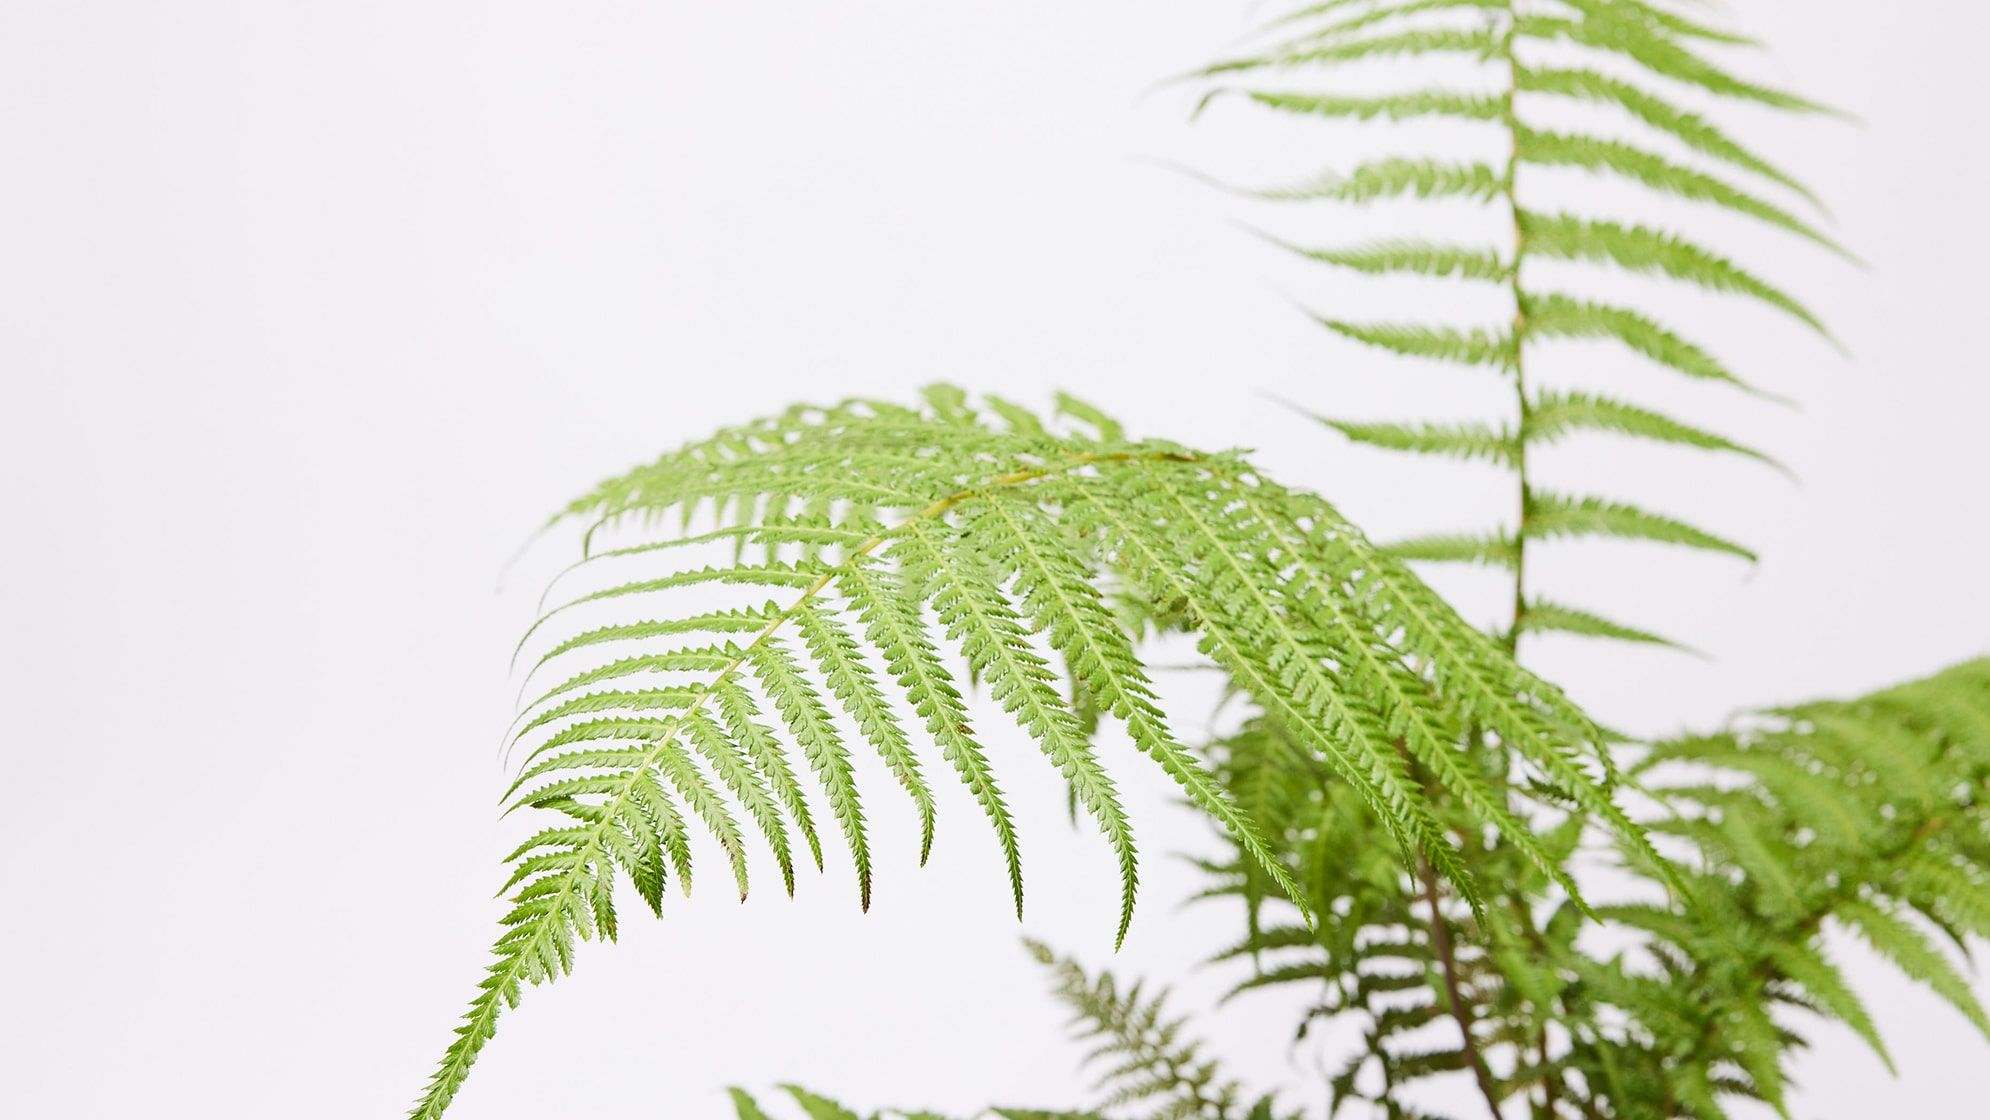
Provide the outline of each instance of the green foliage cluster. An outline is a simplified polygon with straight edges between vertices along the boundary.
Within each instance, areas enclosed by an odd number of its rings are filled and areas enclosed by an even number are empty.
[[[1375,854],[1373,825],[1268,722],[1212,744],[1219,770],[1285,857],[1310,909],[1339,917],[1312,927],[1266,889],[1264,873],[1235,859],[1214,863],[1208,897],[1242,899],[1252,917],[1246,936],[1216,958],[1248,966],[1235,991],[1298,987],[1318,994],[1308,1018],[1349,1016],[1364,1024],[1363,1045],[1330,1080],[1334,1105],[1367,1101],[1385,1115],[1424,1116],[1406,1104],[1428,1078],[1472,1074],[1496,1115],[1512,1100],[1529,1101],[1530,1116],[1723,1118],[1733,1098],[1760,1100],[1787,1114],[1787,1071],[1804,1017],[1842,1021],[1887,1058],[1877,1025],[1825,943],[1833,928],[1853,934],[1990,1034],[1984,1011],[1947,952],[1990,937],[1990,816],[1982,804],[1990,779],[1990,659],[1849,702],[1821,702],[1763,714],[1737,730],[1652,744],[1630,769],[1630,779],[1651,796],[1646,825],[1682,869],[1675,890],[1624,891],[1610,904],[1562,898],[1496,835],[1468,855],[1469,866],[1513,872],[1496,905],[1472,915],[1438,886]],[[1542,825],[1539,841],[1572,866],[1606,869],[1615,853],[1573,818]]]
[[[1538,591],[1529,558],[1552,541],[1607,536],[1750,558],[1743,544],[1613,496],[1548,490],[1536,478],[1542,450],[1584,432],[1769,461],[1736,441],[1617,395],[1544,384],[1533,359],[1566,340],[1602,340],[1676,375],[1748,388],[1722,360],[1648,311],[1568,289],[1585,267],[1630,273],[1763,304],[1822,334],[1822,323],[1792,296],[1689,234],[1537,202],[1536,177],[1583,172],[1776,228],[1838,254],[1804,188],[1681,100],[1687,95],[1795,114],[1821,107],[1737,75],[1717,59],[1746,43],[1677,0],[1322,0],[1277,20],[1266,46],[1207,69],[1208,100],[1340,121],[1450,120],[1496,138],[1501,160],[1396,155],[1257,194],[1275,205],[1361,206],[1385,200],[1477,208],[1501,231],[1484,245],[1407,239],[1293,250],[1340,272],[1489,287],[1511,304],[1500,324],[1319,322],[1337,335],[1400,356],[1479,367],[1511,387],[1512,415],[1479,423],[1322,421],[1359,445],[1477,462],[1506,473],[1515,495],[1506,524],[1376,546],[1322,498],[1271,481],[1242,455],[1130,437],[1097,407],[1065,397],[1049,415],[939,386],[915,408],[869,400],[799,408],[698,441],[595,488],[554,520],[584,530],[584,556],[555,580],[547,608],[518,646],[530,690],[514,735],[522,760],[507,803],[542,823],[507,859],[509,906],[483,982],[414,1115],[440,1117],[523,989],[566,974],[581,940],[614,939],[626,890],[659,915],[671,881],[690,891],[694,847],[717,852],[743,898],[751,858],[770,858],[787,890],[838,841],[869,906],[873,839],[857,754],[872,753],[915,810],[921,859],[935,842],[935,784],[949,771],[981,807],[1022,912],[1022,853],[998,758],[974,722],[995,708],[1039,749],[1118,859],[1125,938],[1139,878],[1134,830],[1094,731],[1107,716],[1221,828],[1203,895],[1245,915],[1241,936],[1214,956],[1245,992],[1304,992],[1300,1038],[1324,1021],[1358,1026],[1358,1043],[1325,1076],[1329,1113],[1434,1119],[1433,1088],[1467,1086],[1477,1115],[1585,1120],[1720,1120],[1741,1100],[1790,1114],[1790,1063],[1812,1021],[1841,1021],[1889,1061],[1879,1027],[1826,944],[1836,931],[1856,936],[1990,1035],[1990,1021],[1952,957],[1990,933],[1990,660],[1864,697],[1767,711],[1719,732],[1645,745],[1607,732],[1519,661],[1527,634],[1670,645],[1656,633]],[[1006,1120],[1282,1120],[1299,1112],[1228,1079],[1159,996],[1033,946],[1089,1048],[1099,1097],[1076,1112],[993,1111]],[[1250,707],[1240,727],[1197,744],[1173,732],[1138,641],[1150,631],[1184,631]],[[1417,563],[1477,564],[1510,583],[1512,611],[1488,632],[1473,627],[1414,573]],[[1377,59],[1410,82],[1385,94],[1303,87]],[[787,1087],[808,1120],[860,1120],[832,1099]],[[1637,140],[1559,123],[1570,109],[1612,114]],[[767,1120],[758,1099],[735,1090],[739,1120]]]

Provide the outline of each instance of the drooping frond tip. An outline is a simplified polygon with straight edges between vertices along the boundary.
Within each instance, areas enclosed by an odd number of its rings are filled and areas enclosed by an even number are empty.
[[[536,695],[520,718],[523,759],[509,806],[552,815],[510,858],[510,904],[484,985],[415,1115],[439,1116],[521,989],[567,972],[578,940],[616,935],[618,877],[657,913],[670,878],[690,887],[694,845],[716,841],[739,893],[748,890],[751,850],[764,844],[792,891],[797,834],[819,865],[818,805],[841,834],[866,905],[872,888],[871,832],[857,752],[874,753],[919,814],[922,859],[934,832],[933,771],[949,768],[981,807],[1005,856],[1015,905],[1023,892],[1017,828],[955,663],[1043,753],[1106,837],[1120,866],[1123,938],[1138,884],[1133,831],[1109,766],[1060,687],[1059,670],[1260,862],[1270,879],[1305,904],[1249,819],[1172,732],[1135,643],[1108,596],[1172,605],[1212,658],[1293,738],[1373,807],[1405,852],[1421,852],[1476,900],[1431,799],[1474,775],[1455,758],[1457,727],[1477,726],[1594,817],[1634,833],[1613,802],[1601,734],[1554,689],[1529,675],[1319,498],[1274,484],[1239,457],[1129,437],[1098,409],[1066,397],[1052,418],[937,386],[919,409],[868,401],[798,409],[701,440],[597,487],[565,513],[585,530],[589,557],[560,576],[561,593],[521,649]],[[764,601],[715,606],[708,596],[728,592]],[[1412,780],[1412,761],[1437,784]]]

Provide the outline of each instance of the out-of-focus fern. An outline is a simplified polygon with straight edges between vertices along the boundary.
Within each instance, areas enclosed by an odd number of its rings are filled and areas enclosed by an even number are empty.
[[[1738,442],[1616,397],[1551,389],[1531,367],[1538,350],[1566,339],[1606,339],[1678,375],[1743,385],[1718,358],[1642,310],[1547,285],[1537,265],[1591,265],[1751,299],[1822,333],[1820,320],[1793,297],[1706,244],[1671,230],[1560,209],[1535,197],[1574,170],[1768,225],[1842,254],[1802,211],[1815,203],[1796,181],[1678,102],[1679,91],[1791,113],[1818,112],[1818,105],[1735,76],[1706,51],[1747,42],[1666,5],[1642,0],[1333,0],[1306,5],[1274,24],[1272,44],[1209,68],[1210,100],[1239,98],[1278,113],[1342,120],[1433,118],[1480,130],[1501,154],[1487,161],[1420,151],[1347,167],[1294,186],[1256,192],[1266,199],[1347,206],[1406,199],[1481,211],[1487,240],[1466,244],[1402,238],[1345,246],[1287,246],[1324,264],[1361,273],[1421,276],[1504,291],[1511,311],[1500,324],[1364,323],[1324,315],[1321,325],[1346,338],[1404,356],[1487,368],[1510,382],[1515,408],[1506,420],[1469,424],[1326,422],[1355,442],[1393,451],[1479,460],[1513,476],[1516,509],[1503,527],[1399,542],[1398,554],[1413,561],[1479,564],[1510,572],[1514,591],[1505,641],[1547,631],[1646,644],[1662,638],[1545,596],[1529,581],[1530,546],[1556,539],[1604,537],[1646,541],[1749,557],[1747,548],[1674,519],[1614,499],[1549,491],[1538,481],[1538,453],[1571,433],[1586,431],[1764,459]],[[1358,96],[1320,91],[1309,82],[1376,59],[1388,61],[1394,92]],[[1607,109],[1636,134],[1627,139],[1585,123]]]
[[[927,743],[981,804],[1006,858],[1019,911],[1023,881],[1014,823],[942,647],[957,648],[969,672],[1051,761],[1118,855],[1124,936],[1138,880],[1132,829],[1110,773],[1056,682],[1051,658],[1061,658],[1084,693],[1279,881],[1285,874],[1248,818],[1169,729],[1137,652],[1107,593],[1174,605],[1211,659],[1374,812],[1392,850],[1439,873],[1468,900],[1481,898],[1436,816],[1436,790],[1484,808],[1492,825],[1515,825],[1458,755],[1455,729],[1470,724],[1495,732],[1543,785],[1639,842],[1609,792],[1613,776],[1599,733],[1555,690],[1527,673],[1318,498],[1278,486],[1237,456],[1130,438],[1094,408],[1065,398],[1057,425],[996,398],[977,408],[955,389],[934,388],[920,410],[871,401],[795,410],[700,441],[593,490],[560,518],[585,525],[589,553],[518,647],[533,693],[519,720],[523,761],[508,803],[551,819],[509,855],[511,903],[484,982],[415,1115],[439,1116],[521,989],[567,972],[578,940],[616,935],[618,879],[626,878],[648,910],[660,912],[668,879],[690,885],[693,832],[716,840],[738,894],[747,892],[749,848],[762,841],[792,891],[797,847],[823,860],[806,774],[846,844],[865,906],[872,890],[871,841],[852,751],[874,749],[920,815],[922,859],[935,832]],[[773,597],[760,603],[659,612],[654,605],[691,587]],[[564,590],[598,569],[592,589]]]

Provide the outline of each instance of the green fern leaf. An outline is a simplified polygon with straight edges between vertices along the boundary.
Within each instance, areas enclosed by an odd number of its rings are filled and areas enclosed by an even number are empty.
[[[1039,741],[1046,755],[1064,776],[1077,799],[1094,818],[1113,847],[1120,866],[1122,897],[1119,939],[1130,924],[1137,881],[1137,862],[1131,828],[1114,786],[1071,712],[1056,692],[1048,662],[1031,648],[1026,638],[1028,628],[998,586],[996,575],[957,537],[948,549],[935,543],[926,527],[915,525],[893,552],[905,565],[910,578],[926,589],[950,638],[959,643],[976,678],[989,682],[992,697]]]
[[[1849,1027],[1875,1051],[1890,1072],[1897,1072],[1877,1027],[1863,1003],[1846,981],[1842,973],[1818,948],[1800,941],[1784,941],[1772,944],[1769,950],[1778,968],[1798,983],[1829,1012]]]
[[[1777,466],[1768,456],[1717,435],[1676,421],[1650,410],[1586,393],[1566,392],[1541,394],[1529,402],[1521,437],[1531,443],[1555,441],[1567,432],[1579,430],[1605,431],[1655,442],[1735,453]]]
[[[1430,13],[1442,13],[1496,11],[1507,7],[1507,0],[1398,0],[1392,3],[1375,4],[1366,11],[1324,25],[1307,32],[1299,42],[1316,43],[1345,38],[1354,32]],[[1322,14],[1327,9],[1315,6],[1277,22],[1286,23],[1301,17]]]
[[[934,799],[906,735],[855,640],[835,617],[820,606],[812,605],[796,611],[792,616],[806,643],[812,660],[822,669],[829,688],[912,799],[921,820],[920,863],[929,858],[935,825]]]
[[[859,1115],[836,1102],[795,1085],[789,1084],[779,1086],[792,1097],[810,1120],[864,1120]]]
[[[1563,0],[1582,11],[1587,18],[1575,19],[1528,15],[1517,16],[1515,24],[1518,35],[1527,39],[1559,40],[1631,60],[1655,75],[1698,87],[1719,96],[1749,101],[1788,112],[1826,112],[1824,105],[1736,77],[1685,48],[1654,26],[1608,16],[1610,6],[1593,0]]]
[[[1479,329],[1469,330],[1408,324],[1360,324],[1319,317],[1319,323],[1335,333],[1358,342],[1405,356],[1472,366],[1489,366],[1502,370],[1510,370],[1514,357],[1514,345],[1511,336]]]
[[[867,627],[866,635],[906,694],[915,698],[915,712],[925,719],[925,728],[988,817],[1005,856],[1017,917],[1022,917],[1023,883],[1019,848],[1012,818],[983,748],[971,736],[967,709],[953,678],[924,630],[917,603],[894,574],[874,564],[855,564],[842,584]]]
[[[1511,434],[1482,425],[1468,424],[1436,425],[1356,423],[1314,416],[1319,422],[1340,432],[1355,442],[1390,450],[1422,454],[1445,455],[1469,460],[1482,459],[1507,467],[1516,465],[1520,447]]]
[[[1838,243],[1780,207],[1749,194],[1718,179],[1623,142],[1590,136],[1538,131],[1524,127],[1516,130],[1516,159],[1532,165],[1568,167],[1620,175],[1657,191],[1690,200],[1706,202],[1740,213],[1795,234],[1843,256],[1850,256]]]
[[[1623,80],[1592,70],[1577,68],[1560,69],[1517,66],[1515,74],[1517,91],[1616,106],[1651,128],[1675,138],[1700,153],[1764,177],[1800,195],[1813,205],[1819,204],[1815,196],[1797,180],[1735,142],[1727,134],[1701,116]]]
[[[1399,540],[1386,546],[1387,553],[1398,560],[1416,562],[1459,563],[1512,569],[1517,562],[1518,546],[1513,538],[1503,535],[1444,534]]]
[[[1784,311],[1828,337],[1822,322],[1793,298],[1705,248],[1666,233],[1644,227],[1584,219],[1565,214],[1545,215],[1523,212],[1516,216],[1529,253],[1566,260],[1609,263],[1631,272],[1656,273],[1709,290],[1747,295]]]
[[[1684,649],[1678,643],[1652,633],[1611,621],[1594,613],[1560,605],[1536,598],[1528,602],[1520,617],[1520,629],[1534,633],[1561,633],[1641,644],[1659,645],[1677,649]]]
[[[1343,175],[1324,175],[1304,185],[1256,192],[1259,197],[1283,201],[1324,200],[1358,203],[1408,196],[1426,200],[1460,198],[1486,202],[1499,198],[1503,182],[1501,171],[1486,163],[1452,163],[1428,160],[1394,158],[1362,164]],[[1389,114],[1338,114],[1329,112],[1320,115],[1349,115],[1358,117]]]
[[[1259,56],[1236,59],[1213,66],[1202,72],[1204,77],[1265,68],[1285,68],[1346,63],[1403,56],[1462,55],[1483,59],[1492,57],[1500,48],[1500,39],[1487,29],[1420,28],[1413,30],[1364,38],[1312,44],[1301,41],[1284,45]]]
[[[741,1089],[731,1088],[729,1094],[735,1109],[737,1120],[771,1120],[753,1097]]]
[[[1285,113],[1360,121],[1379,120],[1400,121],[1428,117],[1490,122],[1500,120],[1503,106],[1498,99],[1469,93],[1435,90],[1372,96],[1335,95],[1288,92],[1243,90],[1239,92],[1257,105]],[[1205,105],[1226,90],[1205,97]]]
[[[1728,383],[1745,389],[1749,388],[1714,357],[1637,311],[1583,301],[1561,294],[1529,294],[1522,303],[1523,340],[1559,338],[1612,338],[1660,365],[1698,379]]]
[[[1275,244],[1313,260],[1368,274],[1402,273],[1501,282],[1511,280],[1512,269],[1495,251],[1406,241],[1380,242],[1340,249],[1309,249],[1285,244],[1274,239]]]
[[[1753,561],[1757,557],[1746,548],[1672,518],[1654,514],[1629,505],[1596,498],[1573,498],[1538,492],[1531,496],[1522,535],[1531,539],[1606,537],[1649,541],[1725,553]]]
[[[1975,995],[1969,982],[1956,968],[1924,935],[1897,915],[1863,900],[1845,902],[1837,908],[1836,915],[1854,930],[1877,952],[1895,964],[1911,977],[1922,982],[1954,1007],[1984,1035],[1990,1038],[1990,1017]]]

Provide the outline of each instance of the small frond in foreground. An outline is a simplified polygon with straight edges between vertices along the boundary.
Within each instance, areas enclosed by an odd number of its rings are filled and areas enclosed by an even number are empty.
[[[1091,974],[1072,959],[1059,957],[1042,943],[1027,942],[1030,952],[1054,973],[1056,998],[1071,1009],[1074,1037],[1088,1048],[1084,1063],[1099,1073],[1095,1089],[1101,1100],[1088,1114],[1145,1120],[1274,1120],[1275,1104],[1268,1095],[1245,1103],[1239,1083],[1223,1077],[1217,1062],[1206,1055],[1204,1043],[1187,1035],[1188,1019],[1168,1015],[1166,991],[1147,993],[1138,981],[1124,990],[1110,973]]]

